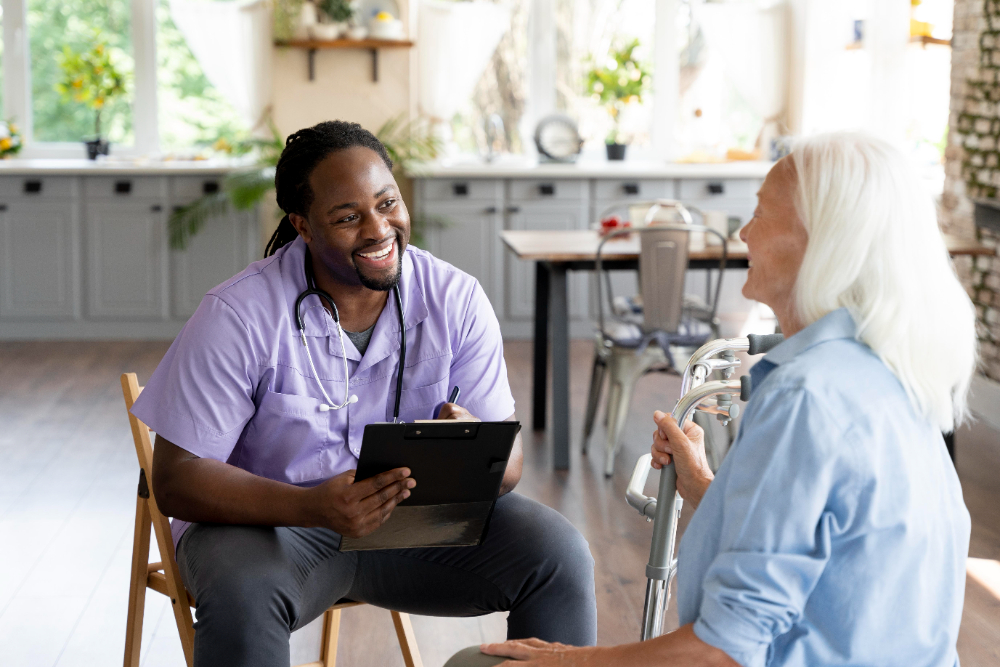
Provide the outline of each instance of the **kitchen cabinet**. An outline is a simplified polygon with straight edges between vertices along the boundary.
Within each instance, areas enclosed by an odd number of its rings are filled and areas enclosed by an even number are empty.
[[[93,319],[167,319],[166,266],[166,250],[163,205],[152,200],[130,199],[119,201],[89,201],[85,207],[87,250],[88,318]]]
[[[148,169],[144,173],[98,168],[91,164],[54,174],[57,168],[28,169],[24,174],[0,174],[0,339],[169,339],[174,337],[208,290],[236,274],[261,255],[258,211],[234,212],[209,219],[184,250],[169,249],[167,222],[170,211],[208,192],[217,192],[226,170],[191,167],[187,176],[184,168]]]
[[[23,321],[34,319],[51,320],[71,320],[79,315],[79,219],[71,201],[31,201],[19,196],[5,197],[0,193],[0,319]]]
[[[734,167],[723,164],[720,177],[710,173],[712,165],[674,166],[676,174],[658,176],[641,173],[610,173],[622,170],[617,166],[604,172],[580,170],[573,166],[562,165],[511,170],[498,169],[495,177],[489,176],[490,167],[472,167],[467,174],[414,174],[416,199],[411,208],[415,217],[444,221],[442,226],[432,225],[425,235],[429,251],[478,278],[490,298],[505,336],[515,338],[530,338],[534,307],[534,263],[519,261],[503,249],[499,236],[500,229],[547,230],[587,229],[597,223],[601,215],[612,205],[666,198],[675,199],[704,210],[720,210],[747,223],[756,204],[756,194],[768,165],[739,166],[744,171],[733,175]],[[596,283],[590,274],[571,272],[569,276],[570,332],[575,337],[589,337],[596,312]],[[739,293],[742,282],[734,271],[727,271],[721,305],[737,312],[747,305]],[[616,294],[634,294],[637,288],[634,272],[615,272],[612,277]],[[705,291],[705,271],[692,271],[687,278],[687,292],[702,295]]]

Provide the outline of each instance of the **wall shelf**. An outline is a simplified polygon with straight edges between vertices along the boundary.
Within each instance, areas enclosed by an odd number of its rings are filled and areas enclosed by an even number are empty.
[[[372,82],[378,82],[378,50],[385,48],[411,48],[415,42],[403,40],[364,39],[360,40],[344,39],[328,40],[279,40],[274,43],[279,46],[306,49],[308,54],[308,77],[310,81],[315,80],[315,53],[321,49],[366,49],[370,51],[372,58]]]

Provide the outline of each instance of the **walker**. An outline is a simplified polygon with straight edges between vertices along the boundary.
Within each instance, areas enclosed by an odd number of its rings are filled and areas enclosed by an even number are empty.
[[[626,491],[626,501],[654,525],[649,561],[646,567],[647,584],[641,633],[642,641],[661,635],[664,615],[669,603],[669,586],[676,572],[675,548],[677,525],[683,502],[676,490],[676,475],[673,462],[661,469],[658,493],[656,499],[642,494],[651,466],[652,454],[645,454],[637,461]],[[679,399],[672,413],[678,424],[683,425],[696,409],[714,414],[725,424],[739,415],[739,405],[732,402],[732,395],[739,395],[742,401],[750,400],[750,377],[745,375],[737,381],[729,380],[741,362],[734,356],[736,351],[746,351],[751,355],[764,354],[783,340],[782,334],[759,335],[751,334],[744,338],[721,339],[708,342],[693,354],[684,371]],[[724,381],[707,381],[712,371],[721,371]],[[700,404],[711,396],[718,396],[715,405]],[[668,500],[659,504],[657,498]]]

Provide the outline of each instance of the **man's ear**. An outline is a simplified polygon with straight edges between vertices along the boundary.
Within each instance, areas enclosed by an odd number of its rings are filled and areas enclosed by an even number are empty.
[[[305,217],[295,213],[290,213],[288,216],[290,222],[297,232],[307,244],[311,241],[311,231],[307,220]]]

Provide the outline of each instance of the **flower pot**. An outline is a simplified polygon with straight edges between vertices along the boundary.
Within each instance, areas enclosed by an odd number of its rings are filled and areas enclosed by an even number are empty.
[[[109,153],[110,146],[109,142],[100,138],[85,141],[86,150],[88,159],[92,160],[96,160],[99,155],[108,155]]]
[[[625,159],[627,144],[609,143],[606,146],[608,160],[616,160],[620,161]]]

